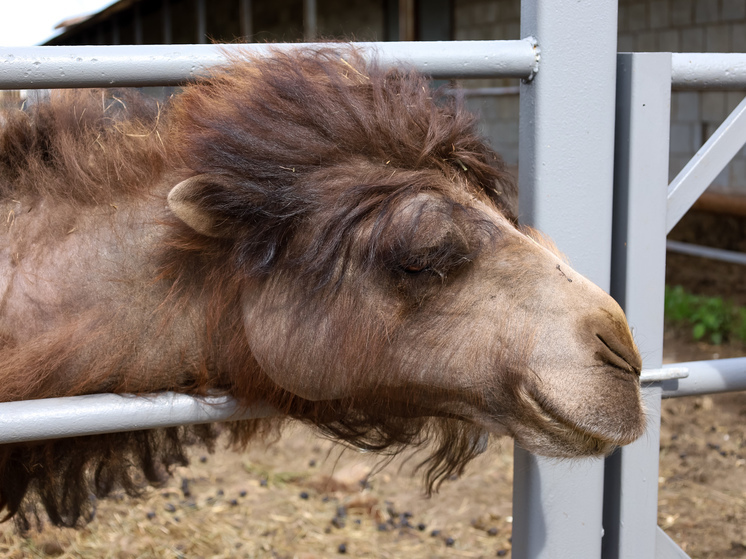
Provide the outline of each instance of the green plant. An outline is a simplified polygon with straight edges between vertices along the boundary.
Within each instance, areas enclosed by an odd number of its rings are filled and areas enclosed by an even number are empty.
[[[737,338],[746,342],[746,308],[736,307],[730,302],[719,297],[700,296],[688,293],[681,286],[665,287],[665,317],[668,322],[675,325],[687,325],[691,327],[693,339],[699,340],[708,337],[712,343],[718,345],[731,338]]]
[[[736,323],[735,333],[738,338],[743,341],[746,341],[746,308],[739,308],[737,313],[738,317]]]

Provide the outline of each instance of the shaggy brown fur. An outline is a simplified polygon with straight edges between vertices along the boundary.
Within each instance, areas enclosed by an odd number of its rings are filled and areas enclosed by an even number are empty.
[[[0,257],[11,278],[0,286],[0,314],[10,317],[0,324],[0,401],[104,392],[180,391],[195,394],[225,392],[247,405],[260,400],[274,405],[281,415],[309,422],[331,437],[361,448],[390,452],[436,440],[436,451],[425,463],[428,487],[461,470],[474,456],[482,429],[425,405],[421,394],[400,398],[406,386],[384,385],[373,399],[361,393],[327,401],[310,401],[294,395],[269,379],[252,356],[243,328],[241,293],[272,275],[288,275],[313,287],[300,312],[312,317],[339,288],[354,250],[365,252],[363,273],[374,274],[381,266],[403,270],[391,283],[400,286],[424,266],[451,272],[472,259],[496,232],[478,214],[454,199],[442,209],[472,240],[444,243],[436,254],[411,245],[420,220],[397,229],[392,209],[421,191],[444,193],[442,176],[497,207],[513,220],[515,188],[498,157],[477,135],[474,120],[452,97],[437,97],[426,80],[409,72],[384,70],[359,59],[354,51],[321,50],[231,63],[162,105],[131,92],[91,91],[54,92],[50,102],[6,114],[0,137],[0,206],[8,232]],[[53,524],[75,526],[89,519],[94,510],[91,495],[101,497],[117,487],[136,494],[142,477],[156,483],[171,464],[185,462],[184,444],[212,444],[217,432],[205,426],[158,431],[94,436],[0,447],[0,506],[24,528],[38,515],[34,503],[41,502]],[[101,242],[113,243],[102,227],[124,248],[107,256],[107,268],[80,287],[80,297],[44,296],[23,323],[12,321],[20,314],[10,294],[32,264],[64,256],[87,267]],[[198,203],[217,216],[222,228],[215,236],[200,235],[164,210],[168,189],[186,176],[211,176]],[[240,446],[267,427],[268,420],[226,423],[234,443]],[[423,283],[404,295],[413,309],[434,287]],[[351,244],[361,230],[373,230],[362,249]],[[369,344],[367,364],[375,364],[382,349]],[[432,399],[456,398],[433,387]],[[314,219],[314,234],[299,236]],[[71,271],[71,286],[82,276]]]

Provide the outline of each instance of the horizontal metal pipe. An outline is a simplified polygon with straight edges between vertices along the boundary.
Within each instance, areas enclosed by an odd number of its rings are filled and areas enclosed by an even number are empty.
[[[664,365],[664,368],[688,369],[689,373],[688,377],[661,382],[663,398],[672,398],[746,390],[746,357],[740,358],[688,362]]]
[[[669,240],[665,243],[668,251],[711,259],[737,264],[746,265],[746,253],[732,251],[702,246],[678,241]]]
[[[686,89],[692,90],[713,89],[746,89],[746,54],[742,53],[672,53],[672,87],[679,90]]]
[[[682,378],[686,378],[689,374],[688,369],[681,367],[667,367],[669,368],[653,369],[643,369],[640,378],[640,383],[650,383]]]
[[[197,398],[182,394],[169,392],[144,396],[102,394],[0,403],[0,444],[147,429],[242,419],[269,417],[278,413],[268,405],[255,405],[248,409],[240,408],[232,399],[225,397]]]
[[[312,47],[334,47],[329,44],[292,44],[192,45],[102,46],[62,46],[0,47],[0,89],[31,89],[48,88],[177,85],[206,73],[208,67],[225,63],[228,55],[246,52],[263,54],[273,50],[282,51]],[[529,79],[538,69],[537,44],[531,39],[503,41],[403,42],[375,43],[355,43],[370,57],[374,57],[386,67],[405,65],[437,78],[515,77]]]
[[[268,405],[258,404],[246,409],[239,407],[235,401],[225,396],[202,398],[168,392],[143,396],[110,394],[101,394],[0,403],[0,444],[139,430],[244,419],[271,417],[278,413]],[[641,381],[646,382],[662,380],[663,397],[667,398],[741,390],[746,390],[746,358],[684,363],[664,366],[662,370],[644,371]],[[689,378],[682,378],[688,369]]]
[[[465,97],[491,97],[514,96],[519,95],[520,90],[520,86],[507,86],[505,87],[487,87],[481,88],[447,89],[446,92],[453,95],[462,95]]]

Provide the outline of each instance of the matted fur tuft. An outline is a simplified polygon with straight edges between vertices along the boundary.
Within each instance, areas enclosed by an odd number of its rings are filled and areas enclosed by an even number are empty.
[[[165,147],[162,136],[161,107],[156,101],[131,90],[54,90],[48,101],[36,103],[29,108],[3,111],[0,130],[0,199],[15,198],[20,195],[50,198],[57,201],[85,204],[107,204],[119,194],[145,193],[151,189],[153,179],[159,177],[165,169]]]

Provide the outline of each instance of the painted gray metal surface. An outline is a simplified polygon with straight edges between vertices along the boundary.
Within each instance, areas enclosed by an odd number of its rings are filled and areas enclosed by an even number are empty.
[[[689,559],[689,557],[664,531],[656,526],[655,557],[657,559]]]
[[[102,46],[0,47],[0,89],[66,88],[71,87],[111,87],[176,85],[205,74],[209,67],[226,63],[226,53],[252,52],[261,54],[273,50],[291,50],[310,46],[310,44],[293,44]],[[385,66],[410,66],[435,78],[506,77],[528,78],[538,69],[537,54],[533,41],[527,40],[489,41],[356,43],[369,56],[375,56]]]
[[[540,69],[533,82],[521,85],[519,151],[520,219],[539,228],[551,236],[576,269],[604,288],[609,288],[610,264],[617,8],[615,0],[596,0],[592,2],[568,2],[561,0],[523,0],[521,12],[521,37],[536,37],[540,50]],[[519,559],[559,557],[598,558],[601,554],[603,461],[590,459],[561,462],[534,456],[515,447],[512,557]]]
[[[668,201],[666,215],[666,233],[670,232],[692,205],[725,167],[736,154],[746,143],[746,97],[739,104],[698,151],[670,184],[668,190]]]
[[[683,378],[687,378],[689,375],[689,369],[682,366],[671,366],[667,368],[653,369],[643,369],[640,378],[641,384],[671,380]]]
[[[712,89],[746,89],[746,53],[672,53],[672,88],[677,89],[693,89],[697,90]]]
[[[105,433],[118,432],[240,419],[276,416],[276,411],[265,405],[256,405],[244,411],[232,400],[225,397],[196,398],[182,394],[168,392],[156,395],[139,396],[129,395],[103,394],[2,403],[0,407],[0,444]]]
[[[679,363],[672,365],[667,365],[663,368],[686,368],[690,374],[685,378],[662,382],[662,398],[672,398],[746,390],[746,357],[737,358]]]
[[[669,240],[665,243],[668,251],[707,258],[742,265],[746,265],[746,253],[732,251],[697,245],[678,241]]]
[[[649,370],[660,369],[662,363],[665,263],[665,231],[666,191],[668,174],[671,86],[671,53],[646,53],[642,54],[619,54],[618,59],[614,212],[611,293],[624,309],[643,358],[643,368]],[[619,450],[606,460],[604,494],[604,523],[603,559],[655,559],[661,394],[660,383],[645,383],[642,392],[648,419],[648,431],[637,441]],[[675,374],[686,374],[678,369]]]
[[[453,90],[459,92],[466,97],[478,97],[482,96],[487,97],[496,97],[516,95],[520,93],[520,86],[508,86],[506,87],[492,87],[476,88]]]

